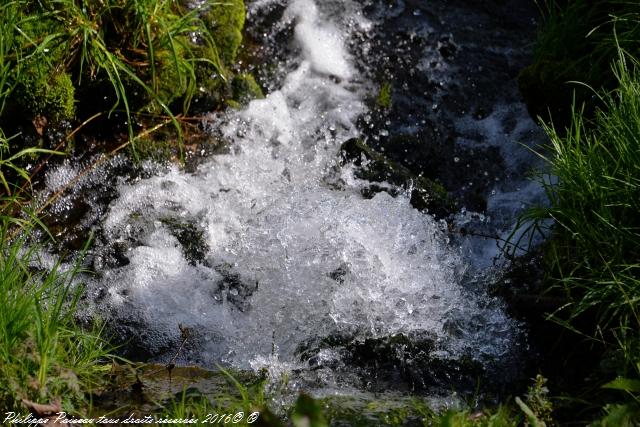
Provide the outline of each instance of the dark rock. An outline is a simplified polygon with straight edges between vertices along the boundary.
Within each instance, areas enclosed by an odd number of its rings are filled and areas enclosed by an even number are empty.
[[[192,222],[184,222],[172,217],[161,219],[161,222],[167,226],[172,234],[177,239],[181,246],[184,256],[191,265],[204,262],[207,253],[209,249],[204,237],[204,231]]]
[[[456,53],[459,47],[453,42],[453,38],[451,35],[447,35],[442,37],[438,43],[438,50],[443,57],[447,59],[452,58]]]
[[[93,262],[94,269],[98,271],[102,270],[105,268],[119,268],[128,265],[130,261],[126,254],[129,248],[128,244],[122,241],[118,241],[100,249],[99,253],[94,257]]]
[[[480,363],[467,356],[463,356],[457,359],[449,359],[436,356],[437,344],[431,336],[411,336],[400,334],[377,338],[369,338],[363,339],[335,334],[324,338],[317,342],[306,343],[298,349],[300,359],[307,362],[312,369],[319,369],[329,367],[333,369],[341,369],[338,365],[327,366],[327,362],[321,362],[317,355],[323,349],[329,348],[339,352],[341,360],[351,369],[355,369],[364,383],[363,387],[372,391],[397,390],[424,391],[435,388],[453,388],[462,393],[472,391],[477,380],[486,376],[486,372]]]
[[[446,191],[441,185],[422,176],[415,175],[407,168],[398,163],[388,159],[368,146],[360,139],[352,138],[341,145],[341,164],[352,163],[357,167],[356,174],[357,178],[373,182],[384,182],[411,191],[411,203],[415,208],[432,214],[438,218],[448,216],[453,210],[453,204]],[[371,196],[380,191],[387,191],[392,195],[397,195],[398,191],[373,184],[362,190],[364,197]]]
[[[232,266],[228,264],[222,264],[215,267],[215,270],[223,277],[221,281],[217,283],[213,292],[213,296],[215,300],[221,303],[225,297],[229,303],[234,305],[239,311],[244,312],[250,308],[250,298],[258,287],[258,281],[254,282],[245,280],[237,273],[232,270]]]
[[[348,265],[344,263],[339,266],[339,267],[328,274],[329,277],[340,284],[343,284],[345,276],[349,273]]]

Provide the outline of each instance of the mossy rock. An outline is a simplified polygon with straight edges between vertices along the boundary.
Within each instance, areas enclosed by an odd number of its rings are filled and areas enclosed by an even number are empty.
[[[229,78],[224,71],[225,75],[221,74],[212,63],[204,63],[199,63],[196,67],[196,79],[198,87],[195,95],[191,103],[190,110],[191,114],[207,113],[224,104],[225,100],[231,99],[233,95],[229,82]]]
[[[70,76],[67,72],[55,70],[43,65],[36,64],[23,71],[22,77],[16,89],[16,100],[24,112],[32,117],[41,116],[46,117],[50,122],[57,123],[74,119],[75,113],[75,89]]]
[[[231,83],[231,87],[233,94],[233,99],[240,104],[244,105],[254,99],[260,99],[265,98],[261,88],[257,83],[252,75],[247,73],[235,75]]]
[[[209,0],[208,9],[202,16],[202,18],[210,32],[216,44],[220,58],[226,64],[232,64],[235,60],[239,48],[242,42],[242,30],[244,26],[246,10],[243,0],[227,0],[223,1]]]
[[[96,415],[108,413],[110,418],[127,418],[132,411],[147,414],[158,414],[165,408],[183,399],[202,398],[227,409],[242,404],[242,393],[230,382],[229,375],[242,384],[251,396],[256,395],[263,386],[264,379],[261,374],[250,371],[243,371],[226,368],[227,373],[220,371],[213,371],[193,366],[175,366],[168,370],[167,365],[153,364],[119,364],[114,362],[109,372],[110,386],[93,396],[93,409]]]
[[[455,205],[442,185],[425,177],[415,175],[406,167],[385,157],[368,146],[360,138],[352,138],[341,145],[341,164],[352,163],[356,166],[356,177],[376,183],[385,182],[406,189],[411,189],[410,202],[415,208],[432,214],[438,218],[446,217],[453,212]],[[363,190],[363,196],[371,196],[380,191],[389,191],[382,186],[372,185]]]

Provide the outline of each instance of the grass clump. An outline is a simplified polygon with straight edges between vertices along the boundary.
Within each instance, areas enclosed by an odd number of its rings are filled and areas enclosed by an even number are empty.
[[[619,88],[601,97],[606,109],[597,111],[593,130],[587,128],[581,111],[575,110],[572,123],[565,136],[560,136],[554,128],[547,126],[546,130],[551,140],[552,156],[552,172],[559,181],[555,184],[546,183],[546,189],[551,205],[543,214],[554,219],[557,225],[552,248],[553,269],[561,280],[560,284],[576,302],[571,308],[572,315],[576,316],[594,308],[598,313],[600,325],[606,327],[630,325],[639,326],[640,281],[640,247],[637,242],[640,237],[640,130],[640,79],[635,70],[637,64],[630,58],[619,61],[615,74],[619,82]]]
[[[199,111],[210,111],[223,106],[226,99],[233,96],[231,69],[241,43],[245,12],[243,0],[224,2],[209,0],[191,8],[184,3],[171,0],[109,0],[97,2],[79,2],[72,0],[13,0],[0,5],[0,82],[0,126],[9,134],[25,131],[36,118],[40,128],[66,121],[81,123],[101,115],[119,121],[115,126],[107,120],[103,127],[124,130],[133,146],[135,132],[151,129],[159,122],[173,123],[179,140],[183,137],[180,116],[189,114],[193,100],[198,101]],[[36,129],[41,136],[43,129]]]
[[[617,82],[617,88],[599,96],[600,107],[596,108],[593,119],[585,118],[584,109],[574,108],[570,126],[562,134],[551,126],[544,126],[551,142],[548,160],[554,180],[542,180],[550,203],[548,207],[532,210],[528,215],[541,227],[544,220],[553,219],[552,236],[546,247],[547,284],[551,291],[560,294],[568,302],[553,315],[557,321],[593,340],[595,346],[604,356],[600,371],[593,373],[604,387],[619,392],[602,398],[607,403],[604,420],[630,414],[640,415],[640,297],[640,170],[640,65],[637,60],[621,51],[612,73]]]
[[[578,105],[586,104],[585,113],[590,116],[600,104],[589,87],[599,90],[613,90],[617,84],[615,77],[611,74],[611,64],[617,59],[618,46],[635,56],[640,55],[640,46],[637,42],[640,38],[640,3],[621,0],[592,1],[588,0],[539,0],[538,3],[544,19],[534,51],[533,63],[521,71],[518,80],[518,84],[532,116],[552,120],[562,128],[570,123],[572,102],[575,96]]]
[[[11,239],[7,222],[3,221],[0,227],[0,318],[0,405],[7,410],[22,412],[22,401],[27,400],[46,403],[62,398],[62,409],[73,413],[86,406],[86,394],[100,385],[109,368],[103,364],[109,354],[108,348],[96,331],[84,331],[75,322],[73,316],[82,289],[71,284],[77,270],[64,271],[59,264],[48,270],[40,269],[37,250],[27,245],[25,237]]]
[[[547,291],[565,302],[550,318],[580,334],[589,342],[589,353],[578,364],[593,360],[589,378],[574,386],[572,393],[583,393],[592,404],[576,401],[568,405],[574,414],[580,411],[598,419],[594,425],[631,425],[640,421],[640,257],[640,97],[640,3],[620,0],[593,1],[583,0],[540,2],[545,19],[535,50],[533,63],[521,72],[518,83],[532,115],[542,118],[550,143],[545,157],[549,164],[551,177],[542,180],[550,205],[532,210],[525,216],[550,237],[544,248]]]

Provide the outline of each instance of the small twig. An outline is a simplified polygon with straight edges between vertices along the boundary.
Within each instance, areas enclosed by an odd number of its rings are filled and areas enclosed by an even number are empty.
[[[171,375],[172,371],[175,367],[175,362],[178,356],[189,338],[190,334],[190,329],[180,324],[178,326],[181,332],[181,343],[178,349],[171,360],[166,366],[169,376],[169,382],[170,386],[172,378]]]

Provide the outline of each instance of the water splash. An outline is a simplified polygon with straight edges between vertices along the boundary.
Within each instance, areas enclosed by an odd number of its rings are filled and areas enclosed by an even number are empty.
[[[309,369],[309,364],[300,356],[311,342],[333,337],[349,337],[350,343],[401,335],[434,343],[423,350],[432,357],[450,361],[467,357],[484,364],[506,357],[518,343],[518,329],[497,301],[463,285],[469,266],[459,251],[449,243],[445,224],[412,208],[406,196],[391,197],[386,192],[364,200],[349,167],[339,168],[337,159],[340,143],[359,134],[355,121],[367,112],[364,101],[368,83],[360,80],[344,42],[352,28],[327,14],[341,10],[328,4],[321,11],[312,0],[293,0],[286,9],[283,17],[294,25],[294,36],[300,52],[295,68],[287,74],[280,89],[238,111],[214,119],[210,126],[217,127],[230,143],[230,154],[215,155],[191,174],[173,168],[155,176],[118,186],[119,197],[110,205],[103,221],[103,253],[97,253],[98,274],[88,285],[95,304],[91,311],[110,317],[116,329],[138,341],[155,359],[169,358],[180,336],[179,324],[193,331],[193,345],[183,358],[210,366],[221,361],[239,368],[285,367],[289,370]],[[315,355],[327,366],[343,358],[343,352],[324,347]],[[360,15],[359,28],[368,27]],[[117,250],[116,262],[107,260]],[[65,181],[52,175],[52,182]],[[325,384],[336,380],[324,377]]]

